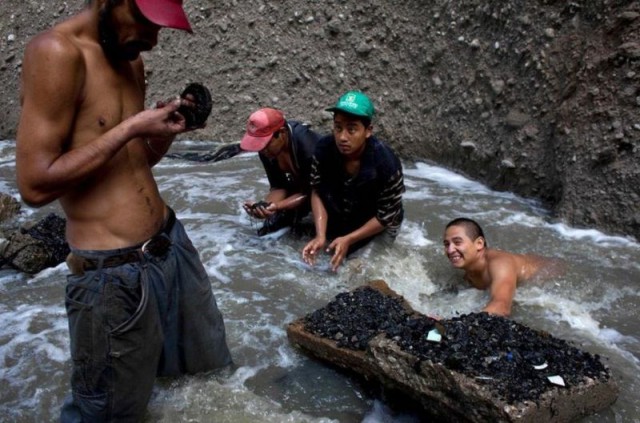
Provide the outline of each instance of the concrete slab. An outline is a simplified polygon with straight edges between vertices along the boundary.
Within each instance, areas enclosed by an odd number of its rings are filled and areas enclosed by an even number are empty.
[[[580,382],[563,387],[549,382],[544,391],[536,400],[510,402],[497,392],[493,384],[449,368],[444,364],[424,360],[402,349],[398,343],[383,331],[369,341],[365,350],[361,350],[339,347],[336,340],[316,335],[305,328],[305,316],[287,325],[287,332],[290,342],[312,356],[379,383],[388,389],[406,394],[424,409],[426,414],[437,419],[466,422],[569,422],[604,409],[616,401],[619,389],[608,369],[596,377],[583,377]],[[378,280],[365,285],[388,297],[402,299],[405,310],[415,316],[419,316],[402,297],[389,288],[385,282]],[[547,333],[539,332],[540,337],[550,337]],[[441,342],[446,347],[446,335]],[[443,319],[442,324],[446,327],[447,321]],[[366,287],[358,287],[355,291]]]

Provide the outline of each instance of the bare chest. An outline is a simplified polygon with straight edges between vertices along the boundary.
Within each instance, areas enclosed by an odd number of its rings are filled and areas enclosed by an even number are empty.
[[[77,144],[83,144],[88,140],[104,133],[115,127],[124,120],[144,109],[144,84],[136,74],[131,64],[127,63],[115,68],[105,61],[96,60],[94,66],[88,66],[84,85],[77,109],[75,133],[79,136],[73,141]]]

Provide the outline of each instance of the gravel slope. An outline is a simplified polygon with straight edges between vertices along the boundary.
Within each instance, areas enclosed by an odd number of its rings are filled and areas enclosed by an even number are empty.
[[[205,82],[214,95],[213,113],[206,128],[189,137],[231,142],[240,139],[246,119],[252,110],[267,105],[283,109],[289,118],[307,121],[323,132],[330,129],[330,115],[322,110],[348,89],[364,89],[377,106],[375,129],[380,137],[389,141],[404,160],[429,160],[456,170],[497,189],[513,191],[526,197],[539,198],[560,219],[574,226],[595,227],[610,233],[640,237],[640,171],[639,167],[640,141],[640,2],[607,0],[582,2],[536,1],[436,0],[428,3],[420,0],[352,2],[332,0],[319,1],[185,0],[195,29],[194,36],[170,30],[162,31],[160,45],[146,56],[150,102],[179,93],[189,81]],[[0,83],[4,100],[0,106],[0,138],[14,138],[19,108],[18,92],[21,57],[26,42],[34,34],[78,10],[84,2],[53,0],[3,0],[0,22]]]

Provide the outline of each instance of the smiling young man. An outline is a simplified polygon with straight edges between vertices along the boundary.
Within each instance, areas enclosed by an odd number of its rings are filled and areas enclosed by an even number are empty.
[[[542,279],[557,276],[564,272],[564,264],[559,260],[528,254],[516,254],[494,249],[489,249],[482,229],[478,223],[471,219],[465,218],[457,218],[446,224],[443,242],[445,253],[453,267],[464,270],[464,279],[477,289],[489,290],[490,300],[483,310],[487,313],[504,316],[510,316],[513,300],[517,286],[522,282],[536,278]]]
[[[258,152],[270,185],[270,189],[263,202],[247,201],[243,206],[246,212],[253,217],[266,220],[264,224],[258,231],[258,235],[264,235],[286,226],[294,225],[310,212],[310,177],[312,156],[320,136],[307,125],[293,120],[286,120],[282,111],[271,108],[261,108],[250,115],[240,146],[243,151]]]
[[[331,241],[325,251],[333,252],[330,262],[333,272],[337,270],[348,254],[354,252],[375,237],[384,234],[390,242],[397,236],[404,216],[402,196],[405,190],[401,163],[389,146],[372,135],[372,119],[374,115],[374,106],[364,92],[350,91],[340,97],[336,105],[326,110],[334,113],[333,133],[318,142],[312,163],[311,182],[311,204],[316,232],[316,236],[303,248],[302,255],[304,261],[311,265],[315,264],[319,252],[325,248],[327,240]]]
[[[66,235],[70,248],[65,304],[68,316],[72,362],[71,393],[62,409],[61,422],[137,422],[143,419],[156,375],[173,376],[215,369],[231,363],[222,315],[219,311],[205,270],[181,223],[162,199],[151,169],[169,148],[176,135],[187,131],[185,119],[177,110],[182,105],[193,107],[191,102],[178,99],[145,110],[145,75],[140,53],[155,47],[162,26],[192,31],[180,0],[93,0],[79,13],[34,37],[27,45],[22,66],[21,113],[17,136],[16,168],[18,188],[25,203],[38,207],[58,199],[67,218]]]

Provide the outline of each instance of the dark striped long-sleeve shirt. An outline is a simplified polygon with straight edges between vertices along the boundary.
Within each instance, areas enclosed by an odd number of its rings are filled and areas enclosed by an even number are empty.
[[[396,236],[400,228],[404,215],[402,196],[405,190],[401,163],[391,148],[374,137],[369,137],[360,161],[360,168],[358,174],[354,176],[348,175],[344,169],[342,156],[336,146],[334,137],[330,135],[323,138],[318,142],[311,166],[311,186],[320,196],[329,216],[328,225],[328,232],[334,236],[341,236],[359,228],[374,216],[386,229],[390,235]]]

